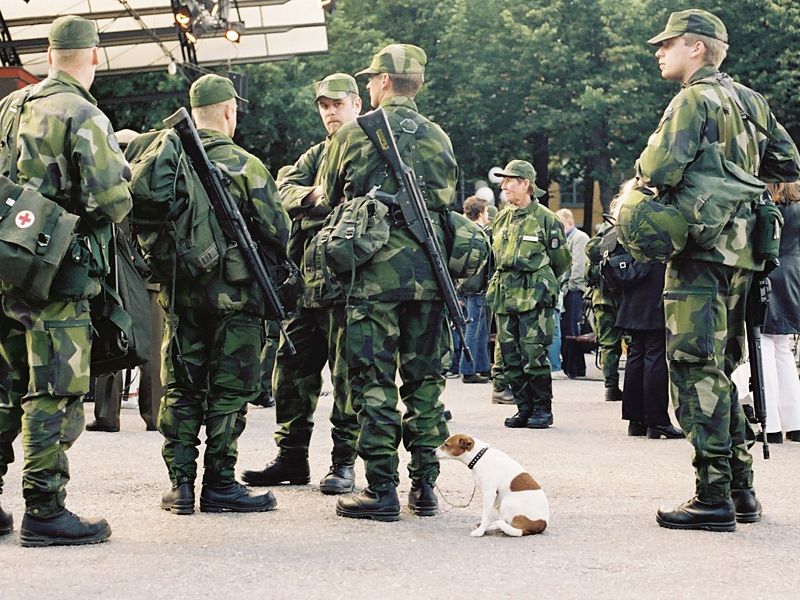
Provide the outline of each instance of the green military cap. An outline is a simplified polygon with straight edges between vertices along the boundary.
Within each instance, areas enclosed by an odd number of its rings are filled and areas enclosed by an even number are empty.
[[[52,24],[49,33],[48,38],[50,47],[54,49],[80,49],[96,47],[99,43],[99,37],[95,23],[78,16],[70,15],[57,18]]]
[[[384,73],[397,74],[422,74],[427,60],[427,56],[423,49],[413,45],[403,44],[393,44],[386,47],[374,56],[369,67],[357,73],[356,75]]]
[[[233,98],[247,102],[237,94],[231,79],[214,74],[206,74],[198,79],[191,85],[189,93],[191,107],[198,107],[215,104],[229,100]]]
[[[670,14],[665,30],[648,41],[650,45],[658,46],[664,41],[688,33],[692,33],[707,36],[727,43],[728,39],[727,31],[724,24],[719,18],[707,11],[698,9],[690,9]]]
[[[509,162],[503,171],[495,174],[499,177],[516,177],[529,180],[532,184],[534,189],[534,196],[538,198],[542,196],[547,192],[537,187],[535,183],[536,175],[535,169],[529,162],[516,159]]]
[[[342,73],[335,73],[314,84],[315,88],[315,97],[314,101],[316,102],[322,97],[333,99],[340,99],[344,98],[351,93],[358,94],[358,90],[356,82],[352,76]]]

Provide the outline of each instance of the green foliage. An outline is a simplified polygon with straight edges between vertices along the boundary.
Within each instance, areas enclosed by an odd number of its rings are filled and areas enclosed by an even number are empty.
[[[671,11],[694,7],[709,9],[723,19],[729,30],[731,49],[722,69],[766,96],[779,120],[800,140],[800,53],[796,47],[800,25],[800,2],[787,0],[339,0],[334,16],[328,16],[329,54],[240,67],[249,77],[249,112],[241,115],[236,140],[264,160],[273,174],[326,135],[313,104],[313,82],[333,72],[355,73],[368,65],[374,52],[390,42],[412,43],[425,48],[429,58],[425,84],[417,99],[421,112],[443,126],[453,141],[461,172],[467,182],[486,177],[489,168],[515,158],[530,159],[544,135],[548,140],[550,178],[566,183],[577,177],[600,181],[604,203],[610,199],[617,184],[631,174],[633,164],[677,87],[661,79],[653,50],[645,41],[662,29]],[[117,128],[148,129],[186,102],[187,95],[159,102],[103,105]],[[189,89],[183,78],[154,73],[124,78],[100,78],[92,91],[99,97],[131,95],[138,90],[169,92]],[[363,90],[365,110],[369,107],[368,94]]]

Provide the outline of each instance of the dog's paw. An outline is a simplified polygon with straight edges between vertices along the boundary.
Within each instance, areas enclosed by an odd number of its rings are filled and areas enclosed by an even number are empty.
[[[481,537],[485,534],[485,529],[479,527],[471,532],[471,537]]]

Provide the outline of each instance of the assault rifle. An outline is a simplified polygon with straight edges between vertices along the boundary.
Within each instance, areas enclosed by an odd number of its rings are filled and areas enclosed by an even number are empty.
[[[746,330],[751,374],[749,384],[753,396],[754,412],[754,421],[761,424],[761,428],[764,460],[770,458],[766,429],[767,417],[761,347],[761,327],[764,322],[771,289],[770,281],[765,274],[770,270],[766,268],[764,272],[756,274],[757,279],[752,282],[746,301]]]
[[[282,322],[288,317],[279,299],[273,282],[258,248],[249,231],[246,223],[229,189],[230,181],[224,177],[221,171],[208,157],[192,120],[185,108],[181,107],[177,112],[164,120],[165,125],[174,129],[177,133],[185,150],[207,193],[224,234],[230,241],[235,241],[242,253],[264,297],[269,317],[277,321],[282,335],[292,356],[297,353]]]
[[[406,227],[422,246],[431,266],[438,289],[444,299],[457,332],[461,338],[466,361],[472,362],[472,355],[466,344],[465,330],[468,320],[458,300],[455,288],[451,279],[416,176],[412,168],[404,163],[400,155],[383,107],[356,118],[358,122],[380,155],[386,162],[390,168],[398,185],[398,192],[394,195],[382,192],[375,188],[368,194],[391,207],[400,207]]]

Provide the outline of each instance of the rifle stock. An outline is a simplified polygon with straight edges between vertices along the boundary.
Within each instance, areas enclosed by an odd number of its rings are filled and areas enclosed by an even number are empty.
[[[451,279],[414,170],[403,162],[398,149],[386,113],[382,107],[356,118],[358,123],[380,155],[390,168],[398,185],[398,193],[391,195],[374,190],[370,193],[377,199],[391,206],[399,206],[406,226],[417,241],[422,245],[432,269],[437,286],[445,302],[456,329],[462,341],[465,358],[472,363],[472,355],[466,344],[465,328],[469,321],[459,303],[454,285]]]
[[[751,374],[749,383],[753,398],[755,417],[761,426],[764,459],[769,459],[770,456],[766,430],[767,416],[761,346],[761,326],[763,325],[771,289],[770,280],[761,272],[751,285],[746,302],[746,330]]]
[[[270,317],[278,322],[281,333],[291,354],[295,355],[296,351],[283,323],[287,315],[279,299],[274,285],[256,244],[249,231],[245,220],[229,189],[230,182],[224,177],[221,171],[209,158],[202,144],[193,122],[185,108],[181,107],[177,112],[164,120],[165,125],[174,129],[177,133],[186,152],[208,195],[223,232],[229,240],[236,243],[243,255],[263,295]]]

